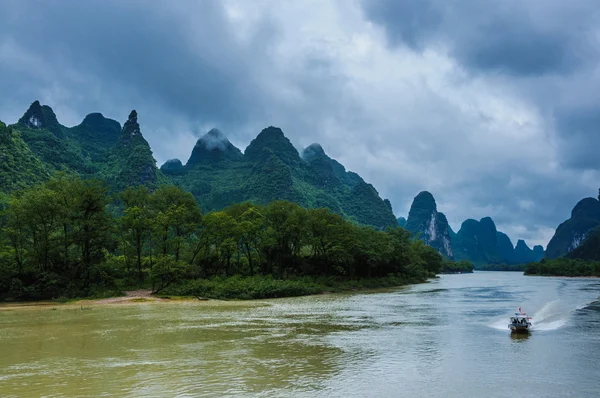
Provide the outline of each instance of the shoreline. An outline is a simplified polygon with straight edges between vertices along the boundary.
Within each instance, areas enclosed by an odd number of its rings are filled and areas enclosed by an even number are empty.
[[[554,275],[534,274],[525,274],[524,272],[524,276],[536,276],[550,278],[560,278],[581,279],[596,279],[600,278],[600,276],[576,276],[558,275]]]
[[[156,296],[152,294],[150,289],[141,289],[130,291],[125,291],[125,296],[120,296],[98,299],[90,299],[82,298],[67,302],[45,301],[0,302],[0,313],[4,311],[25,310],[55,310],[62,309],[87,310],[98,307],[125,306],[147,304],[187,304],[209,306],[228,306],[253,307],[270,305],[269,301],[294,298],[327,295],[333,294],[374,293],[415,285],[420,283],[413,283],[394,286],[385,286],[374,288],[369,288],[351,289],[331,292],[329,291],[323,291],[319,293],[306,295],[288,296],[272,298],[242,299],[218,299],[187,296],[168,295],[162,296]],[[421,283],[429,283],[431,277],[426,281]]]

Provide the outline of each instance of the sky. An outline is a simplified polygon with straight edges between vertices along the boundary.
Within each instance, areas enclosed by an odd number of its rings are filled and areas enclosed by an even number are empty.
[[[574,205],[583,197],[597,195],[600,184],[600,70],[600,3],[596,0],[328,0],[223,0],[219,1],[97,0],[2,0],[0,8],[0,120],[14,124],[35,99],[52,107],[62,125],[78,125],[87,113],[99,112],[122,123],[133,108],[138,112],[142,133],[148,139],[159,165],[171,157],[187,161],[196,140],[213,127],[221,130],[242,151],[265,126],[279,126],[299,150],[317,141],[334,158],[375,186],[382,198],[390,198],[396,216],[406,216],[415,195],[422,190],[430,191],[456,232],[464,219],[491,216],[516,245],[517,238],[545,246],[559,223],[568,218]]]

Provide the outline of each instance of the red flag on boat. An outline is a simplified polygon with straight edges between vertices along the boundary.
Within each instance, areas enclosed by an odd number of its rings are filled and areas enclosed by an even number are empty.
[[[519,306],[518,311],[521,312],[521,307],[520,308]]]

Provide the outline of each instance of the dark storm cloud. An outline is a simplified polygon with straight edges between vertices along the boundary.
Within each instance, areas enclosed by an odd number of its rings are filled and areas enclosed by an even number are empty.
[[[422,49],[432,45],[443,45],[469,69],[484,71],[496,71],[521,76],[530,76],[548,73],[567,73],[585,61],[589,48],[585,38],[593,33],[592,29],[597,21],[597,3],[593,1],[561,2],[556,0],[523,2],[514,0],[498,1],[458,0],[454,1],[436,0],[364,0],[362,4],[367,16],[385,29],[390,44],[394,46],[404,43],[410,47]]]
[[[23,62],[30,62],[32,57],[39,63],[39,69],[47,68],[53,72],[48,78],[69,85],[69,90],[86,92],[93,82],[113,89],[101,90],[103,94],[110,93],[111,98],[104,98],[103,102],[125,103],[154,102],[172,112],[181,113],[191,118],[229,121],[232,125],[246,121],[249,114],[260,112],[256,98],[261,96],[260,88],[254,85],[253,58],[265,57],[260,31],[248,45],[242,45],[233,36],[233,30],[220,2],[205,0],[200,2],[180,1],[171,3],[154,1],[92,1],[33,2],[7,1],[0,3],[0,14],[4,16],[0,29],[0,42],[14,51],[25,51]],[[21,77],[12,83],[21,85],[21,92],[34,94],[45,73],[36,73],[32,79]],[[10,69],[22,76],[19,54],[15,54],[15,59],[7,65],[3,65],[3,70]],[[70,74],[75,72],[81,75],[81,81],[73,80]],[[264,27],[268,35],[275,34],[266,23]],[[99,109],[86,109],[90,112]]]
[[[579,169],[600,169],[600,158],[599,154],[600,142],[600,101],[597,106],[589,108],[561,109],[557,110],[555,115],[558,129],[562,134],[562,138],[560,143],[563,148],[562,155],[562,159],[565,164],[571,167]]]
[[[439,9],[440,3],[432,0],[407,0],[403,1],[387,0],[373,0],[371,1],[364,1],[363,5],[368,16],[374,21],[386,27],[386,31],[389,40],[392,45],[397,45],[401,43],[405,43],[414,49],[422,49],[426,42],[433,34],[439,30],[442,19],[441,9]]]

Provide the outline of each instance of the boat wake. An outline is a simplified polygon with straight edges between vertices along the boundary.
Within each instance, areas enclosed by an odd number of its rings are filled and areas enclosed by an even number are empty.
[[[532,318],[532,331],[549,331],[556,330],[566,325],[571,315],[577,310],[586,306],[580,306],[573,308],[568,308],[564,302],[559,299],[547,303],[538,310],[534,312],[528,312]],[[508,313],[501,318],[495,319],[489,326],[495,329],[502,330],[508,330],[507,326],[509,317],[513,314]]]
[[[533,316],[533,323],[532,330],[536,330],[547,331],[559,329],[567,323],[568,319],[576,309],[576,308],[571,309],[565,308],[561,300],[554,300],[546,304],[538,311]]]

